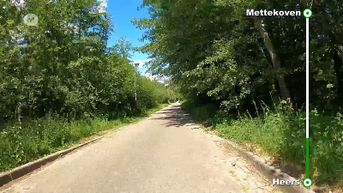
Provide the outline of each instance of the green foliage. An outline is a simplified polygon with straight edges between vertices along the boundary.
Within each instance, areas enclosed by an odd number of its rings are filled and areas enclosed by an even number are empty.
[[[0,1],[1,13],[0,31],[1,35],[0,46],[0,123],[15,120],[34,119],[48,115],[66,118],[70,121],[84,117],[94,117],[101,116],[111,118],[139,113],[162,102],[168,101],[168,89],[164,86],[142,77],[138,73],[129,60],[130,44],[121,38],[111,49],[107,49],[107,40],[111,30],[108,15],[97,11],[98,4],[96,0],[84,0],[49,2],[42,0],[25,1],[25,5],[21,9],[8,1]],[[32,13],[38,16],[39,22],[37,26],[28,26],[21,20],[28,13]]]
[[[261,101],[262,100],[271,106],[270,93],[279,97],[284,89],[288,90],[294,108],[302,108],[305,101],[305,70],[304,66],[305,24],[303,17],[286,19],[275,17],[257,18],[245,17],[246,9],[303,10],[310,6],[308,3],[291,0],[286,1],[258,0],[249,1],[241,0],[230,1],[216,0],[186,0],[176,1],[154,0],[143,3],[149,8],[151,18],[134,22],[139,27],[147,30],[144,38],[151,41],[140,49],[153,57],[150,68],[156,73],[168,74],[180,87],[183,94],[189,99],[194,100],[194,98],[218,104],[229,111],[252,109],[251,100]],[[343,17],[339,13],[342,9],[343,3],[339,1],[316,1],[311,5],[315,16],[311,20],[312,32],[311,36],[312,80],[312,105],[327,113],[336,112],[342,107],[343,95],[343,83],[342,34],[341,25]],[[280,67],[276,67],[270,55],[271,50],[280,64]],[[267,34],[271,42],[266,43],[264,38]],[[264,35],[260,34],[263,27]],[[280,80],[284,80],[283,84]]]
[[[314,14],[311,20],[311,70],[310,74],[311,88],[311,108],[316,109],[320,115],[313,116],[312,125],[314,133],[313,167],[319,182],[342,182],[342,158],[341,143],[337,141],[343,130],[341,122],[334,118],[335,113],[341,113],[343,106],[343,38],[342,15],[343,1],[305,1],[289,0],[285,1],[265,0],[181,0],[177,1],[159,0],[148,0],[143,4],[150,10],[150,18],[134,22],[139,27],[146,30],[144,38],[150,42],[140,49],[153,57],[150,67],[154,73],[169,75],[188,101],[196,101],[194,105],[184,104],[197,119],[216,124],[215,128],[225,137],[241,142],[247,142],[259,146],[265,151],[283,161],[295,164],[304,163],[304,117],[303,113],[305,106],[305,17],[245,17],[246,9],[289,10],[303,10],[310,7]],[[214,116],[210,106],[220,107],[220,116]],[[285,99],[275,107],[274,99]],[[276,112],[269,111],[269,106],[276,108]],[[204,108],[203,104],[211,104]]]
[[[98,0],[61,0],[57,1],[35,0],[26,0],[24,6],[20,7],[9,1],[0,1],[0,172],[50,153],[56,150],[102,130],[111,128],[129,120],[133,116],[142,115],[162,103],[173,102],[177,99],[172,88],[143,77],[137,71],[129,59],[131,48],[130,44],[121,38],[112,48],[107,48],[107,41],[111,31],[108,13],[98,12]],[[24,23],[23,19],[27,13],[38,15],[38,26],[29,26]]]
[[[0,171],[4,171],[14,167],[28,162],[53,152],[62,147],[65,147],[76,142],[83,137],[87,137],[95,133],[98,129],[103,129],[103,130],[112,128],[117,125],[118,121],[109,122],[103,119],[87,120],[77,121],[69,123],[64,120],[42,119],[41,120],[26,122],[22,125],[15,124],[10,126],[1,133],[0,138]]]
[[[253,118],[248,114],[238,119],[228,117],[227,115],[220,112],[202,115],[201,113],[207,112],[209,104],[203,105],[184,105],[184,107],[196,119],[206,123],[211,123],[212,129],[218,133],[221,137],[232,140],[240,144],[248,146],[250,150],[260,153],[268,155],[273,157],[276,164],[287,167],[288,172],[291,166],[295,176],[303,173],[305,165],[305,114],[301,112],[290,112],[284,109],[282,104],[272,111],[267,111],[259,117]],[[342,174],[343,170],[343,150],[342,146],[343,140],[343,132],[342,115],[338,114],[334,119],[319,114],[314,111],[312,114],[311,125],[312,136],[311,141],[311,171],[313,171],[313,178],[317,183],[322,184],[328,183],[331,184],[343,184],[343,178]]]
[[[143,113],[133,117],[120,118],[113,120],[108,120],[104,118],[85,119],[68,122],[64,119],[44,118],[32,121],[26,121],[21,124],[17,123],[8,124],[0,133],[0,172],[5,171],[14,167],[24,164],[67,147],[79,141],[84,138],[89,137],[102,131],[119,128],[121,126],[125,124],[134,122],[162,108],[163,104],[158,106]]]
[[[219,108],[214,105],[209,103],[210,104],[206,104],[200,105],[196,103],[198,102],[192,101],[185,101],[187,102],[182,103],[182,108],[183,108],[190,112],[190,113],[195,120],[205,122],[210,119],[214,118]]]

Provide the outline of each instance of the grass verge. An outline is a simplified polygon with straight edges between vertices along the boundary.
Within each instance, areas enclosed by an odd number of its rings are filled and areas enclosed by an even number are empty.
[[[0,131],[0,172],[3,172],[18,166],[24,164],[60,150],[65,149],[85,138],[89,137],[107,130],[116,129],[124,125],[136,122],[167,106],[167,103],[148,110],[144,113],[134,117],[127,117],[114,120],[108,120],[101,118],[87,119],[68,122],[62,119],[42,119],[24,122],[20,125],[16,123],[8,126]]]
[[[302,112],[292,112],[280,110],[275,110],[271,112],[266,112],[258,117],[244,116],[239,119],[235,119],[218,112],[211,105],[199,106],[185,103],[183,106],[193,117],[197,121],[211,125],[211,129],[215,131],[220,136],[242,145],[250,150],[260,154],[264,154],[273,158],[274,164],[278,165],[286,171],[301,179],[305,171],[305,114]],[[322,185],[325,184],[342,187],[343,183],[343,122],[342,115],[338,114],[335,118],[321,115],[312,111],[311,122],[311,175],[316,184]]]

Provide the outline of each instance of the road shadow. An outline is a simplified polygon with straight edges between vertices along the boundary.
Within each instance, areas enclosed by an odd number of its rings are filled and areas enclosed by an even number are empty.
[[[150,120],[164,120],[165,122],[163,123],[161,123],[167,127],[175,127],[192,126],[196,126],[195,122],[192,120],[190,115],[183,110],[182,109],[180,105],[175,105],[163,110],[156,113],[154,114],[159,116],[157,117],[151,117]],[[194,127],[194,129],[197,129],[197,127]]]

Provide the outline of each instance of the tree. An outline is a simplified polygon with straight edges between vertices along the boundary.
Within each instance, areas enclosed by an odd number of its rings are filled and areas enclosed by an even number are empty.
[[[245,16],[246,9],[252,9],[303,10],[308,7],[309,3],[290,0],[284,2],[269,0],[244,1],[240,0],[233,1],[217,0],[185,1],[150,0],[143,3],[149,10],[152,17],[135,22],[137,26],[147,30],[143,38],[151,41],[140,50],[152,55],[151,70],[157,73],[162,73],[170,75],[173,81],[181,86],[181,91],[190,98],[196,98],[204,102],[210,102],[223,105],[228,109],[251,108],[254,100],[272,102],[268,93],[273,93],[283,99],[290,99],[295,107],[301,109],[305,101],[305,19],[301,17],[280,18],[275,17],[257,18]],[[338,12],[342,11],[342,3],[338,2],[315,1],[313,8],[315,14],[311,21],[311,25],[315,27],[311,42],[313,63],[312,68],[312,105],[322,109],[333,110],[333,106],[341,106],[342,88],[342,49],[340,24],[342,19]]]
[[[28,0],[19,5],[10,1],[0,1],[0,7],[1,18],[0,23],[0,117],[1,122],[28,119],[49,116],[57,116],[69,119],[78,119],[84,117],[105,116],[112,117],[140,112],[145,108],[151,107],[157,98],[147,95],[146,103],[142,103],[140,107],[135,104],[134,95],[133,81],[138,74],[130,62],[130,48],[127,42],[122,40],[112,49],[107,49],[107,42],[111,29],[107,13],[100,10],[98,0],[64,0],[58,1]],[[22,19],[29,14],[35,14],[38,18],[38,25],[27,25]],[[160,86],[155,89],[166,89]]]

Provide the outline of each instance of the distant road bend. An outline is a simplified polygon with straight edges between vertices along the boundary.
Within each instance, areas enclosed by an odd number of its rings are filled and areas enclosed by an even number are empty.
[[[179,104],[174,104],[154,114],[149,118],[139,122],[122,128],[118,131],[106,135],[97,142],[82,148],[2,188],[0,192],[13,193],[210,193],[271,192],[269,184],[261,178],[256,176],[254,171],[242,160],[233,153],[227,151],[220,145],[222,140],[218,137],[206,133],[190,120],[187,114],[182,111]]]

